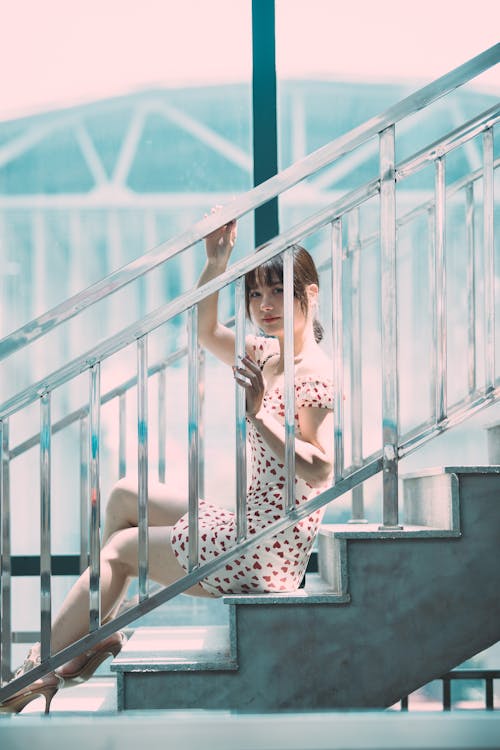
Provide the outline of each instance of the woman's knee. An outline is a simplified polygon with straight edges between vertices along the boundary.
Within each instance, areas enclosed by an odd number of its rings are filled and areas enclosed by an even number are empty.
[[[101,554],[101,561],[109,564],[113,567],[117,567],[121,568],[123,573],[129,576],[136,575],[137,563],[137,528],[130,528],[116,531],[102,549]]]
[[[105,514],[109,517],[118,517],[122,518],[130,523],[132,521],[131,512],[136,505],[137,501],[137,488],[131,480],[126,477],[119,480],[113,487],[108,498],[105,509]]]

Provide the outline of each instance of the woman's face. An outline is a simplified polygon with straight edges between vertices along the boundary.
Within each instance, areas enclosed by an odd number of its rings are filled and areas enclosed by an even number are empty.
[[[267,285],[257,282],[257,286],[249,291],[249,308],[251,319],[266,335],[279,337],[283,335],[284,329],[284,308],[283,283],[277,283]],[[295,332],[303,330],[307,321],[307,316],[302,308],[298,299],[294,298],[294,328]]]

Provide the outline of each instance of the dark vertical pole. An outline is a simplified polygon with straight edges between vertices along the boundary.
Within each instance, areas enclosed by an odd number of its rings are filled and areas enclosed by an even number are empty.
[[[252,0],[253,99],[253,147],[254,169],[254,187],[278,172],[276,80],[275,42],[275,0]],[[276,198],[255,210],[255,245],[260,245],[279,233],[278,199]]]

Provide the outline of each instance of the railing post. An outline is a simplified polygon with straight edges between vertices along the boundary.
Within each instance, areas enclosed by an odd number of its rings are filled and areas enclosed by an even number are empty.
[[[361,321],[362,305],[360,285],[361,267],[361,249],[359,223],[359,209],[355,209],[348,214],[347,230],[348,234],[348,255],[350,263],[351,339],[350,373],[351,383],[351,440],[352,462],[353,467],[361,467],[363,462],[363,406],[362,383],[362,326]],[[352,494],[351,523],[364,523],[364,495],[363,484],[353,487]]]
[[[466,187],[465,194],[466,204],[465,208],[466,212],[465,216],[466,226],[467,250],[467,297],[468,319],[468,391],[471,395],[476,389],[476,297],[475,244],[475,218],[474,187],[472,182],[469,182]]]
[[[46,392],[41,396],[40,411],[40,596],[41,660],[45,661],[50,658],[51,652],[51,505],[51,406],[50,393]]]
[[[435,244],[435,233],[436,213],[435,202],[428,208],[427,215],[427,223],[428,241],[427,245],[428,255],[428,276],[427,280],[428,284],[432,318],[432,336],[429,354],[429,370],[430,374],[429,385],[429,404],[432,411],[431,416],[434,423],[437,424],[437,349],[436,322],[436,267]]]
[[[1,564],[0,575],[0,614],[1,618],[0,639],[0,681],[5,682],[10,680],[12,675],[11,666],[11,645],[12,641],[11,630],[11,548],[10,523],[10,469],[9,446],[9,423],[7,419],[0,421],[0,524],[1,534],[0,538],[1,548],[0,560]]]
[[[158,481],[165,484],[166,470],[166,368],[163,366],[158,374]]]
[[[198,403],[198,498],[204,498],[205,494],[205,390],[206,368],[206,357],[204,349],[198,346]]]
[[[447,675],[442,678],[443,696],[443,711],[451,711],[451,678]]]
[[[494,684],[493,677],[487,676],[485,679],[485,706],[486,710],[494,710]]]
[[[295,406],[294,339],[294,264],[293,248],[284,251],[283,279],[284,289],[284,391],[285,413],[285,466],[286,488],[286,512],[294,512],[296,506],[295,485]]]
[[[245,539],[247,535],[247,514],[246,495],[247,473],[246,450],[246,401],[244,389],[235,382],[235,406],[236,428],[236,487],[237,509],[237,541],[239,542]],[[241,277],[235,283],[235,367],[240,366],[239,358],[245,356],[245,326],[246,320],[245,297],[245,278]]]
[[[90,520],[89,566],[90,570],[89,587],[89,627],[91,632],[97,629],[100,625],[100,489],[100,363],[98,362],[90,367],[89,374],[90,378],[89,411],[89,494]]]
[[[383,461],[383,528],[400,528],[398,524],[398,382],[397,359],[397,290],[396,257],[395,130],[393,125],[380,133],[379,151],[380,155],[380,212],[381,262],[381,300],[382,344],[381,348],[382,362],[382,423]]]
[[[485,327],[484,333],[485,345],[485,389],[487,393],[493,390],[495,386],[495,268],[494,245],[494,147],[492,127],[483,132],[483,232],[484,254],[484,305]]]
[[[148,595],[149,552],[148,523],[148,368],[147,337],[143,336],[137,340],[137,421],[138,443],[138,568],[138,578],[139,598],[142,602]]]
[[[434,340],[433,344],[436,352],[435,411],[437,424],[443,423],[447,417],[447,342],[446,307],[447,303],[446,282],[445,246],[446,212],[445,157],[438,157],[435,162],[435,199],[436,205],[434,221],[434,265],[435,277],[434,290],[435,294],[434,305],[435,314],[434,327]]]
[[[80,574],[89,566],[89,518],[88,509],[89,487],[89,456],[88,452],[89,444],[89,436],[88,417],[81,417],[80,420]]]
[[[189,485],[188,510],[189,514],[189,545],[188,566],[190,572],[198,566],[199,550],[198,510],[199,492],[199,367],[198,334],[198,307],[195,305],[188,309],[188,451]]]
[[[127,429],[126,422],[127,410],[126,393],[120,393],[118,404],[119,414],[119,434],[118,457],[118,475],[120,479],[126,476],[126,443]]]
[[[337,482],[342,478],[344,469],[344,363],[343,340],[343,264],[342,219],[338,219],[331,224],[332,282],[332,323],[334,387],[334,481]]]

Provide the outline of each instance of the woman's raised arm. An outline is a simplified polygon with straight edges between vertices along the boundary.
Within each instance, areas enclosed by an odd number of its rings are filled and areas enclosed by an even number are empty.
[[[227,364],[232,365],[234,361],[235,351],[235,336],[233,331],[219,322],[218,315],[218,293],[214,293],[201,301],[198,305],[199,315],[198,329],[200,344],[210,351],[219,359]],[[208,235],[205,241],[207,261],[198,283],[198,287],[217,277],[225,271],[237,238],[237,228],[236,221],[232,221]]]

